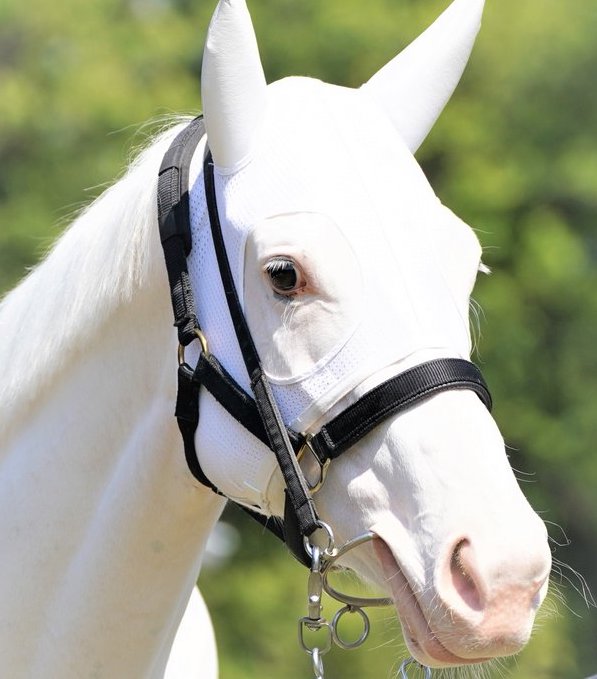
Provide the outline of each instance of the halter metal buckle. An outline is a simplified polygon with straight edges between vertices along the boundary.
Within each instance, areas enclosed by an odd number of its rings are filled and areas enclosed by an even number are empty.
[[[313,494],[317,493],[321,488],[326,480],[327,474],[331,460],[329,457],[322,465],[319,458],[316,454],[311,444],[311,440],[313,439],[313,435],[308,433],[302,433],[304,441],[297,454],[297,460],[300,464],[304,457],[306,452],[309,452],[317,465],[319,469],[319,479],[313,484],[305,475],[305,480],[309,491]]]

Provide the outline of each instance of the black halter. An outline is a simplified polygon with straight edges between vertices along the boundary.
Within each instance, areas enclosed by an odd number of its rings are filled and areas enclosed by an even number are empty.
[[[479,370],[472,362],[453,358],[439,359],[420,364],[380,384],[327,423],[313,436],[302,435],[285,426],[263,369],[237,294],[224,243],[218,212],[211,154],[206,155],[203,172],[213,242],[228,307],[249,378],[254,398],[247,394],[209,351],[197,319],[186,259],[192,248],[189,209],[189,167],[194,152],[205,131],[203,119],[197,118],[178,134],[165,155],[159,173],[158,198],[158,217],[180,347],[176,415],[183,439],[188,466],[195,477],[203,484],[221,494],[201,469],[195,449],[194,438],[199,419],[199,393],[201,386],[205,387],[230,415],[274,452],[286,485],[285,517],[283,526],[243,506],[256,519],[284,541],[302,563],[310,566],[311,560],[304,548],[304,539],[322,526],[311,493],[298,463],[297,453],[308,448],[323,469],[385,419],[436,393],[451,389],[472,389],[490,411],[491,395]],[[184,347],[198,338],[201,342],[201,353],[195,370],[184,361]]]

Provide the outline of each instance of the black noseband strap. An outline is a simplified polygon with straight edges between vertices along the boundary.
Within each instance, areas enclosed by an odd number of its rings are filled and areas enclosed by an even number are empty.
[[[491,411],[492,401],[489,390],[478,368],[469,361],[453,358],[442,358],[420,364],[389,379],[368,392],[321,428],[317,434],[309,438],[309,446],[322,465],[328,460],[338,457],[383,421],[443,391],[462,389],[474,391],[488,410]],[[238,386],[213,356],[202,355],[196,370],[196,378],[238,422],[266,445],[270,445],[255,401]],[[307,438],[291,429],[287,429],[293,447],[297,452],[305,443]]]
[[[475,392],[490,412],[492,407],[491,395],[479,369],[472,363],[466,360],[451,358],[443,358],[420,364],[386,381],[370,391],[321,428],[319,432],[310,442],[310,446],[321,462],[336,458],[368,433],[378,424],[392,415],[402,411],[413,405],[442,391],[458,389],[467,389]]]

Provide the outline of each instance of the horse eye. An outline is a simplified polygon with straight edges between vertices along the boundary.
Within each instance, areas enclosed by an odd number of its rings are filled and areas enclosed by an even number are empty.
[[[294,261],[285,257],[276,257],[267,262],[264,268],[265,272],[269,278],[272,287],[275,293],[285,296],[290,296],[298,292],[303,286],[302,277],[300,271]]]

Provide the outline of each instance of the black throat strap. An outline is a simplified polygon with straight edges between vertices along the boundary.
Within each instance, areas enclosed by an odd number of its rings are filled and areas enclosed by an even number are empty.
[[[192,473],[200,482],[218,493],[218,489],[204,474],[198,460],[194,439],[199,420],[199,394],[202,386],[252,435],[259,439],[274,452],[286,485],[286,506],[283,526],[249,509],[250,514],[287,544],[299,561],[309,566],[311,561],[304,548],[303,538],[312,534],[319,526],[319,519],[314,502],[296,458],[296,452],[307,444],[322,466],[342,454],[384,420],[442,391],[457,389],[473,390],[490,411],[492,403],[489,391],[478,368],[469,361],[453,358],[436,359],[416,366],[380,384],[328,422],[316,433],[307,437],[285,426],[263,369],[240,303],[227,256],[217,205],[213,163],[209,154],[205,158],[203,171],[212,237],[226,299],[254,396],[247,395],[204,344],[195,370],[184,361],[184,351],[180,353],[176,415],[183,439],[186,459]],[[158,218],[171,292],[173,310],[181,348],[202,335],[198,321],[186,261],[192,246],[188,193],[189,167],[194,151],[205,132],[202,119],[197,117],[176,137],[165,156],[160,169],[158,192]]]

